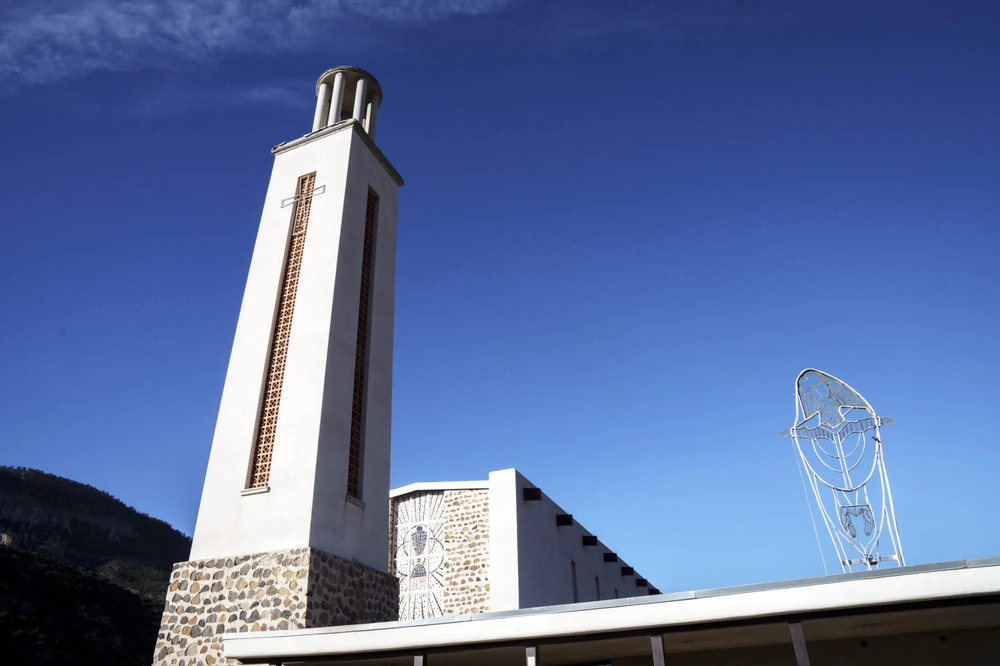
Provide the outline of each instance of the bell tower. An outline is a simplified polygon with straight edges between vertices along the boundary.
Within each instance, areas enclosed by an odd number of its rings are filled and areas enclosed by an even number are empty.
[[[388,511],[396,213],[401,178],[373,141],[383,90],[372,75],[355,67],[334,67],[318,78],[312,131],[271,150],[275,157],[235,334],[197,520],[190,560],[174,566],[154,663],[211,664],[220,659],[221,633],[310,627],[396,620],[399,587],[388,571]]]

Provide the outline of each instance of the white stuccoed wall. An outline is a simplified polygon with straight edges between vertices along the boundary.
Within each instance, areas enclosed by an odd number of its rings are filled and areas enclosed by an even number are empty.
[[[359,133],[355,123],[345,122],[278,148],[251,263],[218,418],[192,547],[191,560],[311,546],[385,572],[388,513],[393,315],[397,182]],[[246,488],[294,206],[280,207],[281,200],[293,196],[300,176],[316,171],[315,187],[326,190],[313,198],[295,306],[277,425],[268,492],[244,495]],[[362,484],[363,506],[346,499],[346,485],[364,219],[369,185],[379,194],[365,443]]]
[[[490,546],[491,574],[490,607],[491,611],[511,610],[520,608],[519,582],[520,578],[518,550],[519,536],[517,527],[521,488],[526,481],[515,469],[507,469],[489,473],[489,486],[491,513],[489,542]]]
[[[494,611],[573,603],[572,561],[576,562],[579,602],[597,601],[595,577],[600,579],[601,599],[612,599],[617,588],[620,598],[648,595],[648,588],[637,588],[636,579],[642,575],[621,576],[621,567],[628,565],[623,561],[604,563],[604,553],[612,551],[599,541],[596,546],[582,546],[582,536],[589,533],[578,523],[562,527],[556,526],[556,515],[565,512],[543,493],[540,501],[523,501],[523,489],[534,485],[514,469],[494,471],[489,474],[491,515],[491,586],[490,609]]]
[[[488,550],[482,557],[488,562],[489,612],[541,606],[574,603],[571,560],[576,562],[579,603],[598,600],[595,577],[600,580],[600,600],[613,599],[616,588],[620,598],[649,595],[649,588],[638,588],[635,581],[642,575],[621,576],[621,567],[628,564],[620,560],[612,563],[604,563],[604,553],[612,551],[599,541],[596,546],[583,546],[582,536],[590,533],[577,522],[570,526],[557,526],[556,515],[565,512],[543,493],[540,501],[523,500],[523,489],[536,487],[514,468],[490,472],[488,481],[417,483],[393,490],[390,494],[397,506],[419,500],[426,495],[488,491],[481,534],[488,531]],[[453,513],[466,510],[444,501],[434,504],[442,515],[436,519],[443,525]],[[456,608],[445,595],[445,612],[468,613],[468,608]],[[454,547],[449,541],[445,541],[446,551]],[[411,612],[405,619],[418,617]],[[433,529],[429,520],[425,527]]]

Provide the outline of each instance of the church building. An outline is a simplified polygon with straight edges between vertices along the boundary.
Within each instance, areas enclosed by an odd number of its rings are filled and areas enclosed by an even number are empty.
[[[515,470],[495,471],[486,482],[419,484],[393,491],[390,511],[389,469],[397,195],[403,179],[373,141],[383,90],[372,75],[355,67],[336,67],[323,73],[316,85],[317,103],[311,132],[273,148],[274,160],[230,358],[189,560],[174,566],[156,649],[154,664],[211,664],[221,659],[222,634],[344,625],[435,617],[650,593],[650,585]]]
[[[514,468],[490,473],[488,480],[464,482],[416,483],[392,491],[392,566],[400,584],[399,620],[407,620],[641,596],[660,593],[613,552]]]
[[[973,560],[717,590],[662,594],[591,532],[514,469],[495,471],[480,481],[417,483],[390,491],[390,437],[397,198],[403,179],[374,142],[383,89],[370,73],[354,67],[334,67],[319,76],[312,130],[272,149],[274,160],[236,329],[189,558],[173,567],[153,659],[154,666],[325,663],[376,666],[555,665],[778,664],[886,664],[989,663],[1000,651],[1000,559]]]

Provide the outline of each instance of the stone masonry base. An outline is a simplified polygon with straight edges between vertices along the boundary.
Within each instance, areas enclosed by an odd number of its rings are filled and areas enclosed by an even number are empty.
[[[222,657],[222,635],[226,633],[291,629],[395,621],[398,613],[398,580],[393,576],[312,548],[301,548],[287,551],[183,562],[174,565],[153,660],[153,666],[208,666],[239,663]]]

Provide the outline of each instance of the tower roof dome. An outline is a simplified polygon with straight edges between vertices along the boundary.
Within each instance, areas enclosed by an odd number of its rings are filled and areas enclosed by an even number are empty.
[[[325,71],[318,79],[316,85],[316,92],[318,96],[320,92],[320,86],[325,83],[332,84],[337,73],[342,73],[344,77],[347,88],[352,89],[358,80],[362,78],[368,80],[369,90],[369,94],[373,95],[380,103],[382,95],[382,90],[380,85],[376,78],[370,73],[363,69],[351,66],[336,66]]]

